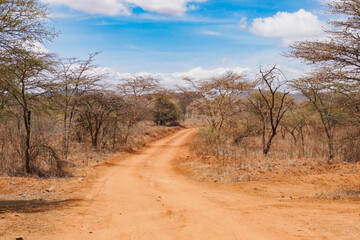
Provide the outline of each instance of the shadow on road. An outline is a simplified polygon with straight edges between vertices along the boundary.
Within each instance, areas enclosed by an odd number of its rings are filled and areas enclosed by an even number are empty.
[[[3,213],[11,212],[24,213],[30,213],[43,212],[67,205],[78,202],[81,200],[79,199],[71,199],[63,200],[49,201],[41,199],[35,199],[31,200],[9,200],[11,201],[5,200],[7,201],[0,200],[0,214]]]

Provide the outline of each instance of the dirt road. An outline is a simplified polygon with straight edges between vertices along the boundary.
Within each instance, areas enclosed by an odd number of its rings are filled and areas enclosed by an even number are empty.
[[[341,203],[296,201],[273,198],[263,198],[253,195],[245,194],[230,187],[220,187],[209,184],[195,182],[175,172],[171,165],[171,160],[186,153],[184,145],[194,133],[195,129],[185,129],[153,144],[141,153],[132,155],[123,161],[114,161],[114,165],[108,168],[105,173],[90,189],[84,201],[79,206],[64,210],[55,233],[39,234],[32,239],[86,240],[90,239],[115,240],[145,240],[149,239],[158,240],[170,240],[174,239],[189,240],[208,240],[212,239],[221,240],[265,240],[318,239],[347,239],[351,240],[360,239],[359,231],[360,227],[360,205]]]

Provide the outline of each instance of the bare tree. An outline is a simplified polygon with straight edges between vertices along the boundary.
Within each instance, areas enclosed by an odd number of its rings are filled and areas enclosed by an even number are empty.
[[[293,100],[289,98],[289,92],[280,92],[282,87],[285,83],[285,78],[282,72],[274,66],[269,70],[260,70],[260,75],[259,84],[264,87],[264,89],[258,88],[259,95],[253,95],[248,98],[255,111],[260,118],[262,125],[262,139],[263,151],[264,155],[267,155],[271,147],[272,142],[277,133],[277,130],[284,116],[284,115],[293,103]],[[269,125],[271,131],[267,131]]]
[[[125,144],[128,140],[129,135],[132,129],[139,119],[145,112],[150,106],[153,103],[161,96],[160,92],[160,88],[158,80],[150,76],[146,77],[137,75],[133,75],[129,77],[121,80],[121,83],[117,85],[118,93],[122,96],[125,103],[124,107],[125,129],[125,134],[123,140]]]

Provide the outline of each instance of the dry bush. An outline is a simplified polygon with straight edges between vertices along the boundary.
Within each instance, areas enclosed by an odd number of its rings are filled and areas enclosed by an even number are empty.
[[[179,162],[180,167],[187,169],[189,175],[197,180],[201,180],[227,183],[236,182],[241,182],[265,180],[283,180],[290,177],[294,177],[324,174],[336,174],[340,176],[345,175],[358,175],[360,165],[356,165],[348,163],[340,162],[329,165],[325,155],[323,159],[307,158],[271,158],[270,156],[266,158],[260,153],[259,157],[249,158],[240,157],[238,158],[216,158],[215,156],[207,155],[199,155],[191,154],[190,156],[180,159]],[[196,140],[189,144],[193,151],[196,149],[202,149]],[[262,150],[260,145],[258,152]]]
[[[32,122],[32,137],[31,141],[32,146],[30,152],[32,159],[31,166],[33,173],[39,176],[49,177],[54,176],[62,176],[65,174],[62,170],[62,163],[59,156],[60,152],[59,140],[61,132],[61,128],[55,118],[50,117],[47,115],[37,115]],[[24,175],[24,159],[23,161],[24,154],[22,150],[24,145],[23,138],[24,130],[20,120],[15,116],[14,116],[0,126],[1,131],[0,138],[1,145],[0,162],[0,170],[2,173],[6,173],[10,175]]]
[[[360,162],[360,141],[359,130],[357,127],[352,126],[348,127],[344,127],[341,129],[339,129],[337,138],[340,140],[337,142],[339,155],[341,156],[344,161],[351,163],[355,163]]]
[[[350,139],[352,140],[345,141],[341,150],[342,155],[344,160],[348,162],[357,163],[355,162],[360,162],[360,139]]]
[[[30,150],[31,156],[31,166],[32,174],[42,177],[61,177],[68,176],[85,166],[91,166],[96,165],[115,153],[122,151],[132,151],[144,146],[150,142],[166,135],[179,128],[158,126],[154,126],[153,121],[143,121],[136,123],[129,135],[129,139],[125,145],[121,140],[124,134],[128,134],[124,126],[118,121],[118,128],[116,134],[116,139],[113,143],[113,121],[106,122],[99,136],[99,145],[96,149],[92,146],[91,137],[83,128],[75,128],[70,139],[70,144],[67,161],[63,158],[62,137],[63,126],[61,117],[55,112],[48,113],[44,112],[35,114],[32,120],[32,125],[31,146]],[[0,125],[0,173],[12,176],[21,176],[25,175],[23,146],[24,144],[23,139],[24,129],[20,117],[13,115],[7,119],[3,119]]]
[[[201,129],[189,145],[191,150],[197,156],[193,156],[189,159],[183,159],[181,164],[185,165],[193,171],[192,175],[197,176],[196,179],[224,182],[237,182],[266,179],[274,179],[292,176],[298,176],[327,173],[332,172],[343,166],[347,169],[346,173],[356,174],[359,167],[352,167],[354,162],[357,162],[360,154],[359,146],[360,140],[354,136],[350,137],[350,132],[357,133],[356,128],[347,126],[342,127],[337,129],[335,137],[340,140],[334,143],[334,147],[337,158],[330,164],[328,163],[327,142],[323,132],[314,124],[304,127],[303,132],[304,150],[300,140],[295,143],[293,136],[285,131],[278,135],[274,140],[272,148],[268,155],[264,156],[262,149],[262,140],[258,130],[258,125],[256,121],[243,117],[241,121],[240,118],[234,118],[230,125],[226,126],[220,137],[209,128],[205,128]]]

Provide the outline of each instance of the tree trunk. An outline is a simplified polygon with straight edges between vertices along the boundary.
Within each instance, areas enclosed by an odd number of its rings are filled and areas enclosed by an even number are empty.
[[[63,148],[64,154],[64,158],[66,161],[68,157],[68,153],[67,138],[68,131],[67,126],[67,112],[65,111],[63,122]]]
[[[266,127],[265,120],[263,120],[263,124],[262,135],[262,144],[263,150],[264,152],[266,145],[265,147],[266,141],[265,143],[266,139],[265,141],[266,131]],[[265,155],[265,152],[264,153]]]
[[[270,149],[272,142],[272,141],[276,135],[276,131],[272,131],[271,135],[270,135],[265,147],[264,147],[263,151],[264,155],[267,155]]]
[[[30,162],[31,162],[30,150],[31,128],[31,111],[30,111],[25,108],[24,111],[24,122],[26,134],[25,139],[26,139],[25,148],[25,167],[26,173],[30,174],[31,172]]]
[[[63,138],[63,143],[64,159],[66,160],[68,159],[68,155],[70,143],[70,136],[72,123],[73,115],[73,110],[72,112],[71,110],[69,118],[67,113],[66,111],[64,115],[63,126],[64,135]]]
[[[118,119],[117,115],[114,121],[114,126],[113,130],[114,128],[113,135],[113,147],[115,150],[116,139],[118,124],[116,123],[118,123],[117,119]]]
[[[333,162],[332,161],[334,157],[334,146],[332,142],[332,138],[331,141],[329,138],[328,142],[328,146],[329,158],[328,162],[329,164]]]
[[[294,131],[290,131],[292,132],[289,132],[293,138],[295,147],[296,147],[297,143],[297,139],[295,135]]]
[[[281,133],[282,139],[285,139],[286,135],[286,131],[287,131],[285,128],[281,127]]]
[[[303,131],[301,128],[299,131],[301,138],[302,152],[302,153],[303,158],[306,154],[305,151],[305,147],[304,136]]]
[[[332,161],[334,157],[334,152],[333,137],[331,133],[330,127],[328,128],[325,126],[324,126],[328,141],[328,152],[329,156],[328,163],[330,164]]]

